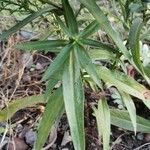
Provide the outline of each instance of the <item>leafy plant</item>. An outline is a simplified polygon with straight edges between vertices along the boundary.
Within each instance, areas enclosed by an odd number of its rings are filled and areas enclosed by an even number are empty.
[[[94,107],[94,112],[97,122],[99,135],[102,136],[104,150],[109,150],[110,128],[110,124],[112,124],[126,129],[134,131],[150,132],[149,125],[149,121],[135,116],[136,112],[134,104],[131,96],[137,97],[139,99],[150,109],[150,91],[145,87],[126,74],[124,59],[136,68],[138,72],[142,75],[148,83],[150,83],[149,74],[144,67],[140,59],[140,49],[139,45],[142,21],[138,19],[127,25],[129,28],[129,45],[124,45],[117,31],[114,30],[105,14],[95,1],[87,0],[80,0],[82,7],[87,9],[91,13],[95,19],[86,26],[84,30],[80,31],[79,25],[77,21],[77,16],[70,5],[68,0],[62,0],[62,8],[58,8],[50,3],[50,7],[38,11],[28,17],[1,35],[0,39],[3,40],[13,33],[14,33],[31,21],[44,13],[49,12],[54,13],[55,18],[63,33],[65,38],[57,40],[51,40],[32,42],[17,44],[15,47],[22,50],[31,50],[56,52],[57,56],[47,69],[43,76],[42,80],[49,82],[43,98],[43,95],[39,97],[37,102],[36,96],[30,97],[25,99],[31,102],[29,105],[35,104],[39,102],[47,102],[46,108],[41,122],[39,128],[37,138],[35,145],[35,150],[41,150],[48,136],[53,124],[62,114],[65,110],[67,116],[75,150],[85,150],[84,117],[84,74],[83,76],[85,70],[90,77],[90,80],[96,84],[99,90],[104,91],[105,83],[108,83],[116,87],[119,91],[127,109],[127,111],[122,111],[113,109],[109,109],[107,98],[102,98],[98,104],[98,108]],[[0,121],[7,120],[17,110],[27,106],[24,99],[23,100],[17,101],[10,105],[7,109],[1,110],[0,115]],[[94,40],[90,37],[99,29],[104,29],[110,38],[111,37],[115,44],[113,48],[110,44]],[[105,60],[112,67],[105,67],[91,62],[96,61],[97,60]],[[53,90],[53,88],[60,79],[62,81],[62,85],[57,90]],[[121,63],[122,69],[125,73],[113,69]],[[61,17],[55,9],[62,10],[63,8],[63,17]],[[128,20],[129,15],[125,14],[123,19]],[[124,60],[120,57],[123,56]],[[126,8],[122,8],[122,10]],[[89,49],[87,49],[87,45]]]

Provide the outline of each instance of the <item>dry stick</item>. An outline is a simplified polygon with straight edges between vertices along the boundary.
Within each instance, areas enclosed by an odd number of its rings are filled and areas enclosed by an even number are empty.
[[[146,143],[132,150],[139,150],[144,147],[148,145],[150,145],[150,141],[149,143]]]
[[[13,144],[14,150],[16,150],[16,146],[14,142],[12,141],[5,140],[1,145],[0,143],[0,149],[4,149],[3,148],[6,144],[10,144],[11,142],[12,146]],[[7,148],[8,150],[8,147]]]
[[[0,143],[0,150],[1,148],[1,144],[2,146],[5,140],[6,135],[8,131],[7,126],[6,129],[2,137],[2,139]]]
[[[20,71],[19,69],[19,77],[17,81],[17,85],[15,87],[13,92],[10,97],[10,101],[12,99],[14,94],[16,91],[18,87],[24,72],[26,65],[27,64],[30,62],[31,58],[29,58],[27,62],[24,64],[23,63],[23,67],[22,67]]]
[[[119,144],[120,142],[121,137],[122,137],[128,133],[123,133],[125,134],[122,134],[113,142],[111,147],[110,150],[112,150],[116,144]]]

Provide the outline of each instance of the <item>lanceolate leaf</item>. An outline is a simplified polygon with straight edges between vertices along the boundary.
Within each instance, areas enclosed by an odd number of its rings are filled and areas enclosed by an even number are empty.
[[[143,23],[142,19],[138,18],[136,19],[135,19],[131,27],[129,35],[129,42],[131,49],[133,59],[135,64],[141,72],[142,74],[143,72],[143,68],[140,58],[140,42],[139,44],[140,36],[140,32],[142,28],[143,24]]]
[[[48,82],[46,87],[45,96],[46,97],[48,97],[51,93],[53,90],[55,85],[57,84],[58,80],[59,79],[54,79],[52,78],[48,81],[46,82]]]
[[[37,51],[47,50],[53,52],[57,52],[57,49],[56,48],[64,46],[69,43],[67,42],[69,41],[63,40],[49,40],[45,41],[40,41],[28,42],[15,45],[15,49],[16,48],[23,50],[29,50],[27,51],[32,50],[39,50]]]
[[[85,38],[86,38],[96,32],[99,28],[99,23],[95,20],[87,26],[79,35],[80,37]]]
[[[43,81],[46,80],[50,79],[51,76],[58,72],[59,68],[60,70],[62,66],[66,59],[67,59],[72,48],[72,46],[73,45],[69,44],[65,46],[60,52],[49,67],[48,68],[44,74],[43,78],[42,79]]]
[[[110,111],[111,115],[111,124],[119,127],[125,129],[132,131],[134,131],[134,130],[130,117],[129,113],[127,111],[123,111],[115,109],[111,109]],[[137,117],[137,132],[150,133],[150,121],[138,116]]]
[[[111,125],[110,118],[110,112],[109,107],[106,100],[104,99],[100,99],[98,103],[98,109],[94,108],[95,118],[96,116],[97,124],[98,128],[99,136],[102,136],[103,142],[103,148],[104,150],[108,150],[109,149],[110,135],[110,123]]]
[[[115,54],[112,52],[107,50],[95,49],[90,49],[92,50],[88,50],[88,53],[91,59],[94,60],[103,60],[108,61],[117,59]]]
[[[105,43],[98,41],[90,39],[82,39],[80,40],[83,44],[88,45],[92,47],[94,47],[106,50],[114,52],[119,52],[107,43]]]
[[[68,1],[69,0],[62,0],[63,7],[65,12],[65,17],[67,25],[71,33],[74,35],[77,33],[78,33],[78,26],[76,20],[76,18],[74,14],[73,10],[70,5]]]
[[[35,145],[35,149],[37,150],[41,150],[48,136],[50,131],[51,131],[52,127],[53,126],[55,121],[59,118],[62,113],[64,109],[63,101],[62,88],[57,89],[50,97],[49,96],[48,102],[46,106],[45,111],[43,115],[42,119],[39,126],[37,137]]]
[[[47,7],[42,9],[37,12],[34,13],[29,16],[23,20],[21,21],[17,24],[5,32],[2,33],[2,35],[0,35],[0,41],[3,40],[12,34],[18,31],[27,24],[29,23],[38,17],[45,13],[54,9],[54,7],[53,6],[49,6]]]
[[[119,92],[126,107],[129,113],[133,126],[135,134],[136,134],[136,127],[137,129],[136,124],[136,109],[133,101],[130,96],[131,95],[126,94],[126,93],[121,91],[120,89]]]
[[[42,95],[39,95],[31,96],[15,100],[15,101],[12,102],[8,105],[9,106],[0,111],[0,121],[5,121],[13,116],[15,112],[16,112],[21,109],[26,107],[30,107],[39,103],[46,103],[47,101],[47,99],[43,96],[45,95],[40,94]]]
[[[79,60],[81,65],[87,72],[96,84],[102,89],[101,81],[100,78],[99,78],[97,73],[96,70],[95,66],[93,65],[90,58],[88,54],[83,47],[79,45],[75,45],[77,50]]]
[[[64,102],[67,115],[72,137],[75,150],[85,150],[84,123],[84,96],[82,82],[80,75],[80,68],[77,60],[76,60],[73,51],[72,53],[71,51],[69,60],[66,62],[63,75],[63,88]]]
[[[145,78],[150,85],[150,83],[149,74],[143,66],[141,61],[140,58],[140,42],[139,44],[140,40],[140,36],[141,30],[143,26],[143,20],[140,18],[136,18],[138,19],[135,19],[131,27],[129,35],[129,42],[132,54],[133,60],[135,64],[135,65],[141,73]],[[149,68],[150,70],[150,67]]]
[[[47,82],[46,87],[45,96],[46,98],[49,97],[49,96],[52,92],[55,86],[58,82],[58,81],[62,79],[62,70],[60,69],[57,73],[52,76],[51,77]]]
[[[62,21],[57,15],[56,18],[58,22],[58,23],[63,31],[64,31],[64,33],[70,37],[72,37],[72,33],[70,33],[69,28],[65,26],[65,25]]]
[[[130,59],[130,55],[125,46],[124,46],[122,41],[118,33],[114,31],[110,24],[107,18],[104,14],[103,12],[98,6],[95,1],[91,0],[80,0],[83,5],[90,11],[95,18],[99,24],[101,28],[103,28],[106,32],[114,41],[120,50],[129,61],[130,61],[131,57]]]
[[[142,100],[143,100],[144,104],[150,109],[150,91],[140,84],[133,79],[126,75],[120,72],[108,70],[107,68],[102,66],[98,66],[97,69],[97,73],[99,74],[100,78],[106,82],[110,83],[115,86],[120,90],[124,91],[124,92],[136,97]]]

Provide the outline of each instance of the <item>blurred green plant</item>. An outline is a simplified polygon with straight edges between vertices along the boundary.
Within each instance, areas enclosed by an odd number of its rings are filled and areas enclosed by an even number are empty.
[[[70,128],[72,138],[75,150],[85,150],[84,117],[84,83],[87,82],[91,85],[93,90],[104,92],[104,89],[107,83],[117,88],[120,94],[121,99],[128,111],[124,111],[112,108],[110,110],[106,97],[99,98],[98,107],[93,108],[97,122],[99,137],[102,137],[103,145],[104,150],[109,150],[111,124],[129,130],[136,132],[150,132],[150,121],[147,120],[136,115],[136,110],[132,96],[140,99],[150,110],[150,91],[145,87],[127,75],[127,70],[125,65],[125,61],[128,61],[144,78],[149,85],[150,81],[149,66],[145,66],[141,60],[140,49],[140,41],[141,39],[140,34],[142,28],[147,21],[146,3],[141,2],[142,6],[141,12],[143,13],[143,17],[140,16],[136,19],[132,18],[135,12],[131,6],[139,2],[132,2],[126,0],[125,6],[121,0],[117,2],[113,1],[113,7],[116,3],[121,9],[121,17],[125,19],[121,21],[125,31],[128,32],[127,43],[128,44],[124,45],[119,33],[112,27],[105,12],[98,5],[95,1],[87,0],[80,0],[80,4],[81,4],[77,13],[74,12],[68,0],[61,0],[62,7],[47,0],[40,1],[49,4],[49,6],[41,9],[33,13],[13,27],[7,31],[3,32],[0,36],[0,40],[3,40],[7,38],[12,34],[16,32],[36,18],[47,12],[54,13],[55,19],[63,34],[63,38],[58,40],[48,40],[22,43],[16,45],[14,47],[22,50],[54,52],[57,56],[44,73],[42,80],[48,83],[45,94],[38,96],[33,96],[10,103],[7,108],[0,111],[0,121],[8,120],[16,111],[22,108],[39,103],[47,103],[43,117],[39,126],[37,138],[34,149],[41,150],[44,144],[55,121],[61,116],[64,111],[66,112]],[[81,30],[80,25],[77,18],[80,16],[82,10],[86,10],[93,16],[93,20],[83,29]],[[113,41],[114,45],[96,40],[94,40],[92,35],[100,29],[104,30]],[[61,85],[57,90],[53,90],[58,81],[62,81]],[[103,66],[102,63],[97,64],[96,61],[103,61],[107,62],[108,66]],[[120,67],[121,72],[116,68]]]

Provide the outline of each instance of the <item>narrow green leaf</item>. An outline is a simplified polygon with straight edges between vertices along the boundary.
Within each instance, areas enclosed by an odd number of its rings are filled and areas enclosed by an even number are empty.
[[[150,80],[150,64],[149,64],[145,66],[144,69],[145,74],[147,75]]]
[[[39,103],[46,103],[47,100],[45,99],[44,95],[40,94],[42,95],[36,95],[23,98],[14,100],[14,101],[8,104],[8,107],[5,108],[0,111],[0,121],[5,121],[13,116],[15,112],[16,113],[19,110],[23,108],[28,107],[35,105]]]
[[[99,28],[99,23],[95,20],[89,24],[79,35],[79,37],[86,38],[96,32]]]
[[[111,115],[111,124],[119,127],[125,129],[132,131],[134,131],[134,130],[130,117],[129,113],[127,111],[123,111],[115,109],[111,109],[110,111]],[[138,116],[136,117],[137,119],[137,132],[148,133],[150,133],[150,121]]]
[[[0,41],[3,40],[12,34],[16,32],[26,25],[27,24],[29,23],[38,17],[45,13],[54,9],[54,7],[53,6],[49,6],[49,7],[44,8],[40,10],[39,11],[32,14],[23,20],[21,21],[17,24],[8,30],[4,32],[0,35]]]
[[[57,73],[58,74],[55,74],[52,76],[51,77],[47,82],[46,87],[45,96],[46,98],[49,97],[49,94],[50,96],[55,86],[58,82],[59,81],[62,79],[62,74],[63,70],[60,69]]]
[[[41,79],[44,81],[48,79],[53,75],[58,72],[58,71],[62,66],[65,61],[69,55],[70,52],[72,48],[72,44],[69,44],[65,46],[60,52],[49,67],[48,68],[44,74],[43,78]]]
[[[85,50],[84,47],[81,46],[76,44],[75,47],[77,51],[79,60],[81,65],[87,72],[91,77],[96,84],[102,89],[101,81],[100,78],[99,78],[97,73],[96,70],[95,66],[93,65],[91,60],[88,54]]]
[[[45,96],[46,97],[47,97],[51,94],[53,90],[55,85],[56,85],[58,81],[59,80],[55,79],[52,78],[47,81],[48,82],[46,87]]]
[[[117,31],[116,33],[115,29],[114,31],[110,24],[108,20],[108,19],[103,12],[98,6],[95,1],[91,0],[80,0],[83,5],[90,11],[95,18],[99,24],[101,28],[103,28],[106,32],[114,41],[117,46],[127,59],[130,61],[131,57],[129,53],[123,43],[118,33]]]
[[[142,0],[142,2],[146,3],[150,3],[150,0]]]
[[[130,15],[130,10],[129,5],[130,7],[131,1],[130,0],[126,0],[125,4],[124,8],[125,6],[125,13],[126,11],[125,19],[126,23],[129,19],[128,19]]]
[[[102,135],[103,143],[103,150],[107,150],[109,149],[110,135],[111,134],[110,129],[111,122],[110,119],[110,112],[109,107],[107,103],[106,99],[100,99],[98,103],[98,109],[95,108],[94,111],[97,123],[99,135],[101,137]]]
[[[37,137],[35,145],[35,149],[37,150],[41,150],[46,141],[47,138],[51,130],[53,125],[57,118],[58,119],[62,113],[63,108],[64,110],[63,97],[62,92],[62,88],[60,88],[57,90],[49,97],[48,102],[45,109],[42,119],[39,126]]]
[[[148,32],[142,34],[141,37],[142,40],[146,40],[150,41],[150,30],[146,31]]]
[[[142,100],[143,100],[143,102],[150,110],[150,91],[147,89],[142,85],[137,82],[132,78],[126,75],[125,74],[118,71],[114,71],[108,70],[106,67],[100,66],[97,67],[97,72],[100,78],[106,82],[107,82],[115,86],[120,90],[124,91],[124,92],[129,94]]]
[[[133,101],[131,97],[129,96],[131,95],[126,94],[126,93],[121,91],[120,89],[119,92],[126,107],[129,113],[133,126],[135,134],[136,134],[136,127],[137,129],[136,124],[136,109]]]
[[[105,43],[98,41],[90,39],[82,39],[80,40],[81,42],[82,43],[86,45],[90,45],[88,46],[99,48],[105,50],[111,51],[114,52],[119,52],[107,43]]]
[[[107,50],[95,49],[90,49],[92,50],[88,50],[88,53],[91,59],[94,60],[103,60],[107,61],[114,60],[116,59],[116,55],[112,52]]]
[[[56,17],[56,18],[58,22],[58,23],[63,31],[64,31],[65,34],[69,36],[67,37],[72,37],[72,32],[71,34],[68,28],[67,28],[61,19],[57,16]]]
[[[78,26],[76,20],[76,18],[74,14],[73,10],[70,5],[68,1],[69,0],[62,0],[63,7],[65,12],[65,19],[68,27],[71,33],[74,35],[78,33]]]
[[[135,64],[141,72],[143,75],[143,68],[140,58],[140,42],[139,44],[140,38],[140,32],[143,26],[143,22],[142,19],[138,18],[136,18],[133,22],[133,23],[130,30],[129,37],[129,42],[132,54],[133,60]]]
[[[63,88],[64,102],[68,120],[71,132],[71,135],[72,137],[75,150],[85,150],[84,123],[84,94],[81,77],[80,76],[80,68],[77,60],[76,60],[73,51],[72,53],[71,51],[69,60],[66,62],[63,75]]]
[[[14,47],[18,49],[25,50],[29,50],[27,51],[32,50],[39,50],[37,51],[47,50],[53,52],[57,52],[57,49],[56,48],[64,46],[69,43],[67,42],[69,41],[63,40],[49,40],[45,41],[36,41],[23,43],[15,45]]]
[[[135,65],[146,80],[150,85],[150,83],[149,74],[144,67],[140,59],[140,35],[142,28],[144,24],[143,25],[143,20],[140,18],[136,18],[133,22],[133,23],[130,30],[129,37],[129,42],[132,54],[133,60]]]

